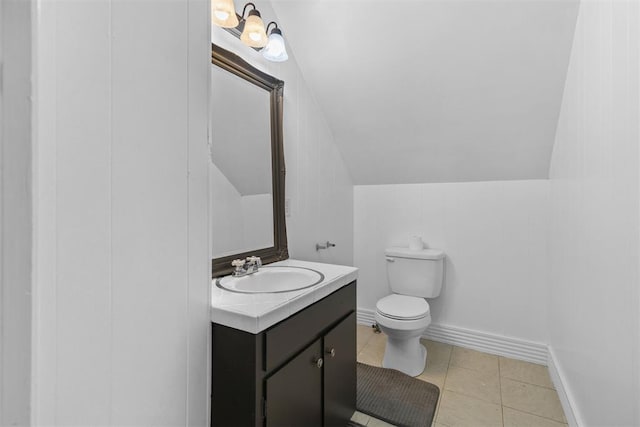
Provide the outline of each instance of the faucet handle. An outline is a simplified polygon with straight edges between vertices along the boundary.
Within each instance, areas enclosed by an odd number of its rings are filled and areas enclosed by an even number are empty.
[[[243,267],[246,261],[241,259],[236,259],[232,261],[231,264],[234,267],[239,268]]]
[[[257,266],[258,268],[262,266],[261,258],[256,256],[249,256],[251,257],[247,257],[247,261],[251,264]]]

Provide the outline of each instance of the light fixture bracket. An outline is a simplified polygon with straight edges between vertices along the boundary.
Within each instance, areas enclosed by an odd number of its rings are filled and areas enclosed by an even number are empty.
[[[280,29],[278,28],[278,24],[274,21],[272,21],[268,23],[266,27],[266,32],[268,36],[270,34],[269,29],[269,27],[273,24],[275,28],[272,31],[272,32],[277,30],[277,34],[283,35]]]
[[[247,7],[251,6],[253,9],[249,11],[249,16],[251,16],[253,11],[253,15],[256,15],[256,13],[258,17],[261,17],[260,13],[257,9],[254,3],[249,2],[244,5],[242,13],[241,18],[244,22],[245,18],[245,14]]]

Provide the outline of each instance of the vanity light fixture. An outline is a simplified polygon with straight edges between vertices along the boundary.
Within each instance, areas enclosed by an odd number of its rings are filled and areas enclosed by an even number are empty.
[[[268,41],[263,21],[262,21],[260,12],[258,11],[253,3],[248,3],[244,6],[242,15],[244,22],[244,27],[240,38],[242,42],[251,47],[256,48],[261,48],[266,46]],[[246,20],[244,17],[246,9],[250,6],[254,8],[250,10]]]
[[[262,20],[260,12],[256,8],[255,4],[250,2],[245,4],[242,11],[242,15],[236,14],[233,0],[212,0],[211,7],[211,19],[214,24],[225,29],[232,34],[240,39],[244,44],[257,50],[261,50],[264,58],[270,61],[277,62],[282,62],[288,59],[284,40],[282,36],[282,32],[275,21],[270,22],[266,29]],[[267,38],[268,29],[273,23],[274,27]],[[245,14],[250,6],[251,8],[245,19]]]
[[[281,30],[278,27],[277,23],[271,21],[267,26],[267,33],[270,27],[273,23],[274,27],[269,34],[267,46],[262,50],[263,57],[268,60],[275,62],[283,62],[287,60],[288,56],[285,45]]]
[[[211,18],[213,23],[223,28],[234,28],[238,26],[239,22],[235,10],[233,0],[212,0],[211,5]]]

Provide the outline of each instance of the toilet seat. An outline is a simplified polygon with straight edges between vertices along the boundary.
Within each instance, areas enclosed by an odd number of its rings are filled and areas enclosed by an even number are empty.
[[[430,309],[427,301],[423,298],[397,294],[391,294],[379,300],[376,305],[377,313],[380,315],[390,319],[405,321],[409,321],[422,319],[426,317],[430,314]]]

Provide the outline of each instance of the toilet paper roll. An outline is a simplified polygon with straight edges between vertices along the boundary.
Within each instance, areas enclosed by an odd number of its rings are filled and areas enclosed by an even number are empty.
[[[409,249],[414,250],[421,250],[424,248],[424,244],[420,236],[411,236],[409,240]]]

